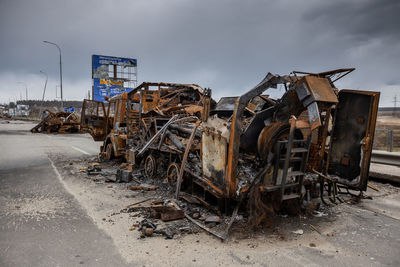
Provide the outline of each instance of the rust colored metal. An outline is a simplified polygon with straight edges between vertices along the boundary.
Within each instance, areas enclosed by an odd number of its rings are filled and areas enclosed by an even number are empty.
[[[249,91],[238,97],[224,97],[216,104],[211,97],[211,91],[192,84],[158,83],[143,83],[133,90],[110,99],[107,104],[93,103],[101,111],[93,117],[81,115],[93,137],[103,141],[101,154],[107,158],[119,157],[132,166],[145,170],[146,175],[155,179],[165,178],[178,199],[182,191],[199,197],[201,203],[217,203],[220,212],[231,212],[230,204],[249,200],[253,208],[265,209],[262,213],[250,212],[264,217],[270,211],[277,211],[285,201],[303,201],[305,192],[318,192],[318,188],[333,187],[334,196],[339,185],[358,190],[366,189],[378,103],[380,93],[349,90],[338,90],[333,82],[354,70],[350,68],[318,73],[294,72],[292,76],[286,75],[282,76],[268,73],[264,79]],[[281,99],[272,99],[266,94],[266,90],[279,87],[286,88]],[[239,206],[235,207],[232,219],[237,214]],[[213,233],[223,239],[224,235]]]
[[[175,198],[178,199],[179,197],[181,186],[182,181],[185,167],[189,153],[191,149],[195,135],[196,132],[199,125],[199,124],[197,121],[194,126],[193,130],[189,138],[182,161],[179,174],[177,181],[176,188]]]
[[[76,133],[80,132],[80,122],[78,117],[75,113],[69,112],[52,112],[46,109],[43,113],[45,114],[41,122],[30,130],[33,133],[58,133],[63,134],[72,133]]]

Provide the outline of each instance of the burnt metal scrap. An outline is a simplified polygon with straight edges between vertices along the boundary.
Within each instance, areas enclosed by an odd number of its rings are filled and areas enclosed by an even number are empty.
[[[294,71],[291,75],[281,76],[269,73],[258,85],[239,97],[222,97],[217,104],[211,97],[211,90],[194,85],[165,83],[143,83],[132,91],[112,98],[106,104],[85,99],[82,114],[82,126],[88,129],[95,140],[103,141],[100,156],[106,159],[118,157],[124,160],[128,169],[143,169],[147,177],[166,179],[178,199],[185,192],[195,196],[207,206],[217,206],[221,212],[233,212],[225,233],[217,235],[225,238],[240,208],[246,205],[249,216],[255,225],[263,222],[268,216],[284,207],[296,207],[312,198],[320,197],[324,203],[327,196],[334,202],[340,199],[341,191],[352,189],[361,192],[366,190],[380,92],[352,90],[339,90],[333,83],[353,71],[349,68],[319,73],[309,73]],[[285,87],[285,92],[280,99],[269,98],[265,91],[279,86]]]
[[[71,112],[52,112],[46,109],[43,113],[43,119],[39,123],[39,124],[32,128],[31,131],[33,133],[59,133],[63,134],[68,133],[76,133],[80,131],[80,121],[78,117],[75,113]]]
[[[116,157],[122,157],[135,166],[136,155],[145,157],[155,151],[176,154],[182,154],[186,143],[184,136],[190,134],[194,121],[206,118],[213,103],[210,96],[211,91],[192,84],[160,83],[143,83],[129,93],[124,93],[110,99],[106,105],[102,102],[84,100],[81,119],[81,124],[93,137],[97,141],[104,141],[101,150],[101,157],[108,159]],[[156,170],[150,168],[148,174],[156,174]],[[147,161],[152,165],[153,160],[149,158]]]

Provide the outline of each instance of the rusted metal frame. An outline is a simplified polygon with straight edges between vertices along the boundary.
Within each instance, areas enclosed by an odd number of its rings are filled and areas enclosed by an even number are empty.
[[[277,178],[279,166],[281,154],[281,149],[282,145],[285,145],[281,142],[278,142],[277,145],[277,152],[275,156],[274,170],[273,175],[273,185],[275,186],[277,182]]]
[[[145,137],[150,136],[152,136],[148,133],[150,133],[151,124],[150,126],[147,125],[146,118],[142,118],[141,124],[142,122],[143,126],[144,130],[145,128],[145,132],[143,134],[142,142],[145,142]]]
[[[217,237],[223,240],[226,238],[224,235],[217,232],[212,229],[209,228],[203,224],[199,222],[198,222],[187,214],[185,212],[185,217],[192,222],[201,228],[212,234]]]
[[[176,99],[179,95],[179,93],[176,94],[167,100],[166,102],[162,103],[161,108],[165,107],[166,106],[171,102]]]
[[[262,95],[260,95],[258,96],[266,102],[272,105],[275,105],[276,103],[277,102],[269,98]],[[286,87],[286,84],[285,85]],[[287,92],[287,89],[286,90]]]
[[[207,120],[209,117],[211,105],[211,90],[210,88],[206,88],[205,90],[204,88],[204,94],[201,95],[200,100],[203,105],[203,106],[202,115],[201,113],[202,118],[201,118],[203,122],[207,121]],[[200,105],[200,104],[201,103],[197,104]]]
[[[327,158],[325,166],[325,169],[322,170],[323,173],[327,174],[329,169],[330,156],[332,145],[333,137],[331,133],[331,138],[329,140],[329,144],[327,154]],[[336,121],[337,109],[337,105],[336,103],[334,110],[335,110],[334,115],[334,117],[332,119],[332,129],[334,129]],[[331,112],[333,110],[330,110],[330,114]],[[310,135],[311,137],[311,134]]]
[[[324,188],[325,184],[324,180],[325,178],[328,182],[328,187],[327,192],[328,190],[328,196],[329,196],[332,203],[336,203],[336,198],[338,198],[342,203],[342,199],[338,197],[337,182],[337,180],[328,176],[329,175],[324,174],[313,169],[313,172],[318,175],[321,181],[320,187],[320,197],[323,203],[326,204],[327,204],[323,196]],[[331,199],[331,190],[333,191],[333,195]]]
[[[84,123],[84,121],[86,116],[85,112],[86,114],[85,110],[86,111],[87,100],[85,99],[84,99],[82,107],[81,118],[81,125],[85,124]]]
[[[196,131],[199,125],[199,122],[196,122],[192,132],[189,139],[185,150],[183,159],[181,164],[180,171],[177,181],[176,188],[175,198],[178,199],[180,191],[181,185],[182,180],[186,163],[192,144],[193,143]]]
[[[160,96],[160,99],[168,99],[167,102],[162,105],[163,106],[164,106],[169,103],[169,102],[177,97],[177,95],[178,95],[183,92],[188,90],[188,88],[184,88],[182,89],[178,89],[171,92],[161,98]]]
[[[173,124],[178,123],[194,119],[197,120],[198,118],[194,116],[189,116],[191,117],[186,117],[174,120]],[[172,125],[172,123],[168,125],[168,126],[163,133],[160,139],[158,149],[160,149],[165,138],[167,132],[167,128]],[[176,114],[175,116],[177,116]]]
[[[222,190],[214,185],[211,181],[204,177],[202,177],[198,175],[193,172],[188,168],[185,167],[185,172],[189,173],[193,178],[195,178],[194,182],[208,191],[215,196],[215,197],[220,198],[224,195]]]
[[[305,172],[307,168],[307,164],[310,150],[311,142],[311,132],[310,134],[307,138],[306,144],[307,148],[307,152],[302,154],[301,170],[303,173],[299,179],[298,184],[299,182],[299,191],[298,191],[301,197],[301,192],[304,180],[304,178]]]
[[[378,106],[379,102],[380,94],[379,92],[372,92],[368,91],[352,90],[344,89],[339,92],[356,93],[360,93],[371,96],[372,100],[370,104],[370,114],[370,119],[367,124],[366,129],[366,134],[369,134],[369,136],[366,136],[368,144],[365,144],[366,148],[370,147],[368,148],[362,159],[361,166],[360,178],[364,172],[367,177],[369,171],[370,161],[365,161],[364,158],[368,158],[370,159],[372,151],[373,140],[374,138],[375,130],[369,131],[371,129],[375,129],[377,116],[378,112]],[[364,184],[360,184],[359,188],[352,188],[360,190],[361,188],[365,190],[367,186],[367,180],[366,178]]]
[[[328,130],[331,111],[331,107],[330,106],[326,112],[324,123],[324,127],[322,133],[321,140],[320,142],[321,146],[319,154],[320,163],[318,166],[319,170],[318,171],[317,171],[313,169],[314,173],[318,174],[320,182],[320,197],[322,201],[326,206],[327,204],[323,196],[324,190],[325,180],[323,179],[326,179],[331,182],[333,182],[333,180],[329,178],[327,178],[327,173],[329,166],[329,160],[324,167],[325,167],[322,171],[323,173],[318,172],[322,170],[320,170],[323,166],[321,166],[322,162],[325,152],[327,132]],[[332,138],[330,140],[332,143]],[[335,111],[335,115],[336,117],[336,113]]]
[[[284,83],[289,81],[289,76],[281,76],[275,75],[268,73],[264,79],[257,85],[252,89],[243,95],[239,97],[236,101],[235,108],[233,114],[229,140],[227,167],[225,182],[226,186],[226,194],[231,197],[233,197],[235,193],[237,185],[237,164],[239,156],[239,149],[241,130],[241,119],[243,115],[245,109],[249,101],[258,95],[262,94],[266,90],[272,87],[276,87],[278,83]]]
[[[160,136],[159,146],[158,144],[158,149],[161,149],[161,147],[164,141],[165,137],[167,133],[166,129],[162,134],[161,138]]]
[[[222,236],[224,241],[228,236],[229,234],[229,231],[234,222],[239,210],[241,204],[243,199],[244,194],[242,194],[232,214],[229,222]]]
[[[166,135],[170,141],[178,150],[183,151],[185,150],[185,147],[180,140],[177,135],[176,135],[170,131],[169,130],[165,130]]]
[[[330,107],[325,110],[326,112],[325,116],[324,125],[322,136],[321,144],[320,155],[321,163],[324,158],[325,151],[326,147],[326,142],[329,125],[331,114],[331,108],[333,107]],[[326,175],[327,173],[327,169],[326,169],[324,170],[323,170]],[[320,168],[322,168],[321,164],[319,167]]]
[[[370,94],[374,96],[373,97],[373,98],[370,105],[373,107],[369,110],[371,110],[370,119],[368,122],[367,127],[367,134],[369,134],[369,136],[367,136],[369,142],[366,146],[367,150],[364,156],[365,159],[365,157],[370,159],[372,151],[373,142],[374,138],[376,123],[377,116],[378,112],[378,107],[380,95],[378,92],[376,96],[376,94]],[[368,177],[370,162],[370,160],[367,163],[364,159],[361,166],[361,170],[360,177],[363,171],[368,173],[364,174]],[[361,188],[366,187],[367,183],[367,179],[366,178],[365,183],[366,184],[360,185]],[[370,132],[369,129],[374,129]]]
[[[139,129],[143,128],[141,127],[142,121],[142,115],[143,109],[142,104],[143,106],[142,95],[143,93],[141,89],[139,92],[139,115],[138,120],[139,124],[138,122]],[[144,140],[141,141],[144,142]],[[130,93],[132,93],[131,91]]]
[[[318,73],[314,73],[298,71],[292,71],[292,72],[296,77],[297,79],[297,74],[303,74],[315,76],[322,77],[330,76],[339,73],[344,73],[342,72],[346,73],[342,75],[335,79],[332,83],[342,78],[350,73],[356,69],[354,68],[340,68],[342,69],[337,69],[325,72]]]
[[[280,197],[281,201],[282,201],[286,186],[286,179],[287,177],[290,160],[291,154],[292,144],[293,144],[296,121],[296,119],[292,114],[292,117],[290,121],[290,128],[289,137],[287,145],[287,153],[286,151],[284,166],[282,176],[281,184]]]
[[[344,74],[343,75],[339,75],[339,77],[338,77],[331,82],[333,83],[342,78],[350,73],[354,70],[356,69],[354,68],[348,71]]]
[[[105,106],[103,102],[102,102],[104,113],[105,111],[105,121],[104,119],[105,127],[103,128],[105,131],[105,133],[108,133],[109,129],[108,130],[109,126],[109,120],[110,108],[110,104],[109,102],[107,106],[107,110],[106,111]]]
[[[137,155],[138,156],[139,156],[144,153],[149,146],[164,132],[167,127],[168,129],[169,124],[171,124],[177,117],[177,115],[174,115],[154,136],[144,145]]]

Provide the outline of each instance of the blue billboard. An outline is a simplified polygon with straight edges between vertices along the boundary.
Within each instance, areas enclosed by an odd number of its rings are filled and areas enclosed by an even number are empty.
[[[127,58],[98,55],[92,55],[92,74],[93,84],[92,99],[98,101],[105,101],[105,97],[112,97],[122,93],[131,91],[136,84],[137,80],[137,60],[132,58]]]

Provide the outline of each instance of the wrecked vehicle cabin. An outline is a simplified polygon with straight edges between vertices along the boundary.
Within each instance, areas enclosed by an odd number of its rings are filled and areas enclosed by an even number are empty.
[[[87,127],[95,140],[103,141],[100,155],[104,158],[123,157],[129,165],[129,171],[142,168],[148,177],[166,179],[178,199],[182,191],[191,194],[209,204],[216,206],[222,212],[233,212],[234,216],[240,207],[247,207],[250,216],[259,223],[271,212],[275,212],[285,206],[296,206],[319,196],[322,202],[342,200],[340,194],[355,190],[361,193],[366,190],[380,92],[339,89],[333,83],[351,72],[353,68],[317,73],[293,71],[291,75],[281,76],[268,73],[260,83],[239,97],[223,97],[216,104],[211,97],[211,90],[192,85],[160,83],[143,83],[132,91],[109,99],[107,103],[85,100],[82,112],[82,126]],[[267,89],[283,86],[286,91],[280,99],[274,99],[265,94]],[[94,106],[91,114],[89,107]]]
[[[211,91],[192,84],[160,83],[143,83],[130,92],[118,95],[110,99],[106,103],[85,99],[82,110],[81,123],[82,127],[88,131],[96,141],[104,141],[101,148],[100,157],[105,159],[122,158],[128,162],[132,168],[141,162],[146,162],[146,175],[153,177],[171,162],[171,170],[177,171],[178,167],[175,162],[183,156],[187,141],[186,135],[191,133],[196,121],[206,120],[212,103],[216,103],[211,99]],[[168,163],[156,158],[155,153],[162,153],[170,158]]]

